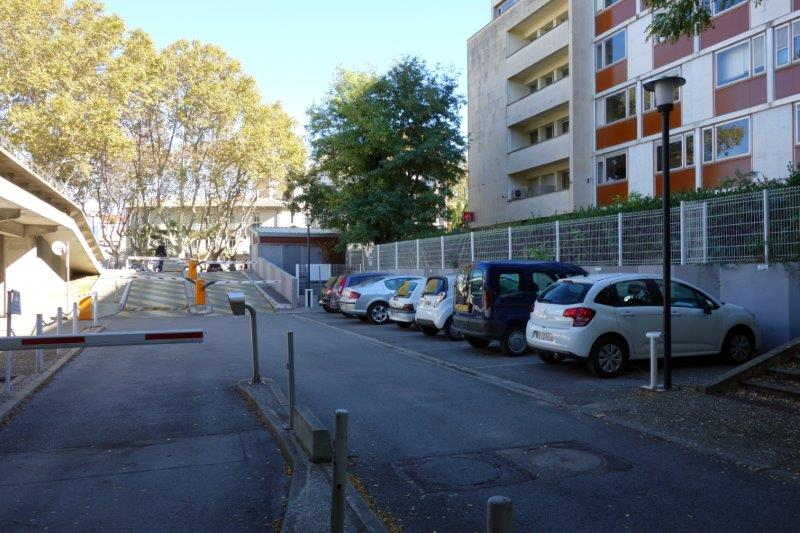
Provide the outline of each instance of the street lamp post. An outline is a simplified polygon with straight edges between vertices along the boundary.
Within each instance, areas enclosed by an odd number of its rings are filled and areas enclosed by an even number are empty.
[[[675,95],[676,90],[685,84],[685,79],[677,76],[669,76],[648,82],[644,86],[645,90],[654,94],[655,104],[662,117],[662,160],[663,182],[662,190],[663,220],[663,322],[664,358],[664,389],[669,390],[672,386],[672,339],[671,304],[671,220],[669,148],[670,114],[674,107]]]

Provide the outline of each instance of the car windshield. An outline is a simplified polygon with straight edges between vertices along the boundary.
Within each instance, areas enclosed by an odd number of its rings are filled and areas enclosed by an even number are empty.
[[[445,278],[433,277],[434,278],[429,278],[425,286],[424,295],[436,295],[443,292],[446,292],[447,288],[447,282]]]
[[[396,294],[398,297],[405,298],[409,297],[417,287],[417,281],[405,280],[400,286],[397,290]]]
[[[383,278],[385,276],[375,275],[376,276],[371,276],[350,278],[348,285],[349,286],[362,285],[369,284]]]
[[[338,277],[330,277],[326,282],[324,286],[324,288],[330,288],[335,284],[338,279]]]
[[[545,289],[538,299],[538,302],[562,305],[566,305],[582,303],[592,284],[588,283],[579,283],[571,281],[563,281],[554,284]]]

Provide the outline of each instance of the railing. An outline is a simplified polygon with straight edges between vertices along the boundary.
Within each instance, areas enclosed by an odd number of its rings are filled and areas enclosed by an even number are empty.
[[[253,272],[263,280],[272,281],[276,282],[270,286],[290,302],[293,308],[297,305],[298,283],[297,278],[263,258],[253,256]]]
[[[654,265],[662,262],[661,234],[663,216],[661,210],[654,210],[472,232],[432,238],[350,248],[347,255],[347,266],[355,270],[407,269],[452,269],[478,260],[522,259],[555,260],[584,265]],[[679,264],[800,262],[800,187],[788,187],[683,203],[672,210],[672,263]]]

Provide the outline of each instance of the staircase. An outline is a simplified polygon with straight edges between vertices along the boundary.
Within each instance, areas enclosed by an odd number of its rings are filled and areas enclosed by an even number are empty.
[[[741,399],[778,406],[800,409],[800,337],[726,373],[722,378],[715,383],[707,387],[707,392],[728,394]]]

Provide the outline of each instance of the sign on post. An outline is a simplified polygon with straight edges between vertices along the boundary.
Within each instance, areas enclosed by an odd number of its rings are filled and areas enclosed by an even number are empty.
[[[8,290],[8,313],[12,315],[21,315],[22,311],[21,302],[21,295],[19,291],[15,290]]]

